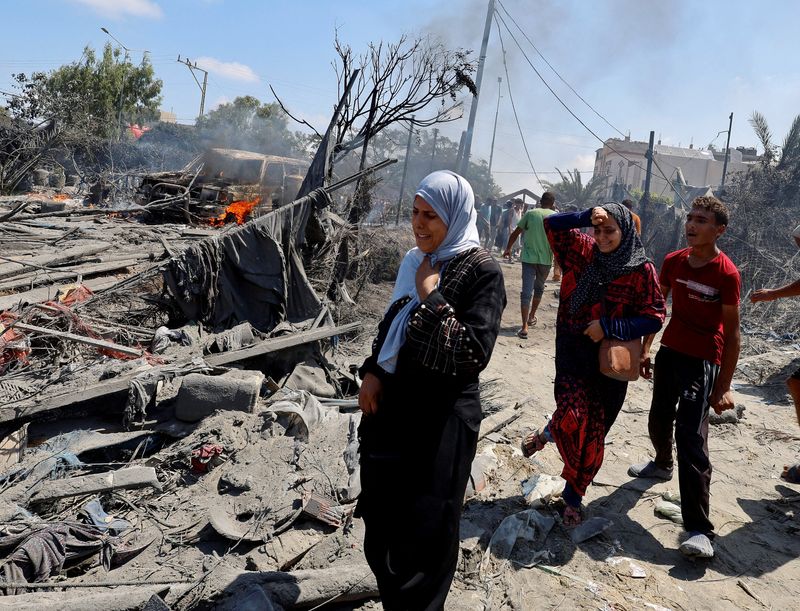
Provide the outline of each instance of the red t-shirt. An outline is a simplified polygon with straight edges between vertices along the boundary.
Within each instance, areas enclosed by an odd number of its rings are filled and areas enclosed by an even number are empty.
[[[724,342],[722,305],[739,305],[741,280],[738,270],[731,260],[722,252],[700,268],[692,268],[688,262],[690,247],[667,255],[663,263],[660,278],[661,285],[670,288],[672,296],[672,315],[661,341],[662,345],[690,356],[720,364]]]

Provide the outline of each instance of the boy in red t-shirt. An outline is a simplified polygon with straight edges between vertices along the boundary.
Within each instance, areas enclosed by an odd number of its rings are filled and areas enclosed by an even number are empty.
[[[694,199],[684,227],[689,248],[668,254],[662,265],[660,284],[665,297],[672,293],[672,314],[655,359],[653,394],[649,419],[649,432],[656,454],[654,460],[644,464],[630,466],[630,476],[668,480],[672,478],[673,466],[672,443],[674,434],[677,451],[682,517],[688,536],[679,549],[686,555],[707,558],[713,557],[713,525],[709,519],[709,499],[712,468],[708,450],[709,408],[719,413],[734,407],[731,384],[740,349],[739,311],[740,277],[736,266],[715,244],[728,226],[728,212],[723,203],[714,197],[705,196]],[[644,339],[641,368],[643,377],[650,377],[650,350],[654,334]]]

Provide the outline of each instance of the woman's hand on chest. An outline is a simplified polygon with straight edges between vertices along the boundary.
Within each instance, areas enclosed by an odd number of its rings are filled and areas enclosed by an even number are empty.
[[[424,301],[437,286],[439,279],[439,271],[442,263],[438,263],[434,266],[431,265],[429,256],[425,256],[416,273],[416,288],[420,301]]]

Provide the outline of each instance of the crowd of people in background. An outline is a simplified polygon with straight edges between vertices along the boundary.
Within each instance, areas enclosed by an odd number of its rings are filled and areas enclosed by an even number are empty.
[[[520,258],[522,278],[519,339],[525,340],[537,322],[537,313],[551,269],[556,271],[558,307],[555,346],[554,412],[545,427],[527,433],[521,441],[521,453],[528,458],[553,442],[563,462],[562,522],[566,528],[578,526],[584,520],[582,500],[603,463],[605,440],[625,400],[629,381],[639,376],[653,380],[648,429],[653,448],[653,460],[628,467],[630,477],[670,481],[677,466],[685,536],[679,550],[694,558],[713,558],[714,527],[710,509],[711,465],[708,444],[710,410],[720,413],[734,407],[731,384],[740,349],[739,312],[741,281],[737,268],[716,244],[729,225],[728,209],[714,196],[696,197],[685,219],[686,248],[667,254],[659,272],[641,242],[642,223],[630,200],[559,212],[555,194],[546,191],[534,207],[519,200],[476,202],[468,181],[453,172],[439,171],[424,178],[416,193],[411,224],[417,246],[402,259],[394,291],[368,358],[359,372],[363,380],[358,402],[364,414],[360,428],[362,493],[357,507],[366,524],[365,553],[377,579],[385,609],[442,609],[453,577],[458,553],[458,525],[482,415],[477,376],[489,363],[506,303],[503,274],[492,253],[501,253],[505,262]],[[754,291],[752,302],[800,295],[800,279],[780,288]],[[653,361],[650,349],[667,316],[666,298],[672,296],[670,318]],[[800,370],[787,381],[800,418]],[[629,361],[623,373],[607,365],[612,348]],[[787,465],[781,476],[797,484],[800,465]],[[800,247],[800,226],[795,235]]]

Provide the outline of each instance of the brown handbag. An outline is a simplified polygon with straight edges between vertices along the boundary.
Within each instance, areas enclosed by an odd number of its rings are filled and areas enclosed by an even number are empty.
[[[600,372],[610,378],[622,381],[635,381],[639,378],[640,362],[642,351],[642,338],[624,341],[605,338],[601,342],[599,352],[599,364]]]

